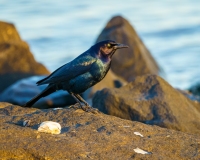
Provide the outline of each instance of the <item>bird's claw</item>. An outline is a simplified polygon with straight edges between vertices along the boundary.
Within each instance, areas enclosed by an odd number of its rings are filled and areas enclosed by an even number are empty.
[[[95,114],[99,113],[99,110],[88,105],[83,105],[85,106],[81,105],[82,110],[87,111],[85,112],[90,112]]]
[[[78,103],[75,104],[70,106],[69,108],[77,109],[81,109],[80,108],[84,111],[86,112],[90,112],[95,114],[99,113],[99,110],[90,106],[89,104],[87,105],[81,105]]]
[[[80,105],[81,104],[77,103],[76,104],[69,106],[69,108],[78,109],[80,109]]]

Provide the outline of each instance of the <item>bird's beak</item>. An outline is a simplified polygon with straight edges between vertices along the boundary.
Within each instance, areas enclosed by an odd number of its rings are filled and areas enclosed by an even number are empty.
[[[117,43],[114,47],[116,49],[127,48],[130,47],[124,44]]]

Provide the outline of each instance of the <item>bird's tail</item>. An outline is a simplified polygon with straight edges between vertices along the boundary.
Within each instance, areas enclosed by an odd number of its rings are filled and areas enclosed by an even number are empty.
[[[32,107],[33,104],[37,102],[40,98],[45,97],[50,94],[56,91],[54,87],[55,86],[47,86],[41,93],[37,95],[25,104],[24,107]]]

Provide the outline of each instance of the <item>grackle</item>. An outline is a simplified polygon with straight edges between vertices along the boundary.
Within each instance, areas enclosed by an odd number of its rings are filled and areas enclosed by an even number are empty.
[[[79,94],[83,92],[89,88],[102,80],[106,75],[110,68],[112,57],[116,50],[122,48],[126,48],[129,46],[122,44],[117,43],[114,41],[110,40],[106,40],[93,45],[91,48],[80,55],[72,61],[62,66],[56,70],[51,74],[45,78],[37,82],[37,85],[49,84],[40,94],[36,96],[24,105],[24,107],[30,107],[41,98],[46,96],[58,90],[63,90],[68,91],[69,94],[80,104],[81,108],[85,111],[89,111],[93,109]]]

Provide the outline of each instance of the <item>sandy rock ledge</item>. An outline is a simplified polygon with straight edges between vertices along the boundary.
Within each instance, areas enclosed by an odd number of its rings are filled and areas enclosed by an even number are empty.
[[[77,110],[65,108],[56,110],[52,109],[42,109],[44,110],[24,108],[7,103],[0,103],[0,153],[0,159],[124,159],[150,159],[154,160],[159,159],[200,159],[200,136],[162,128],[156,126],[152,126],[133,121],[126,120],[111,116],[106,115],[102,113],[94,114],[85,112],[80,109]],[[60,123],[62,127],[61,134],[57,135],[53,135],[44,133],[39,133],[37,130],[39,124],[44,121],[52,121]],[[139,148],[152,154],[139,154],[133,150]],[[30,120],[30,127],[23,127],[21,123],[25,120]],[[144,137],[134,134],[134,132],[138,132],[144,136]]]

